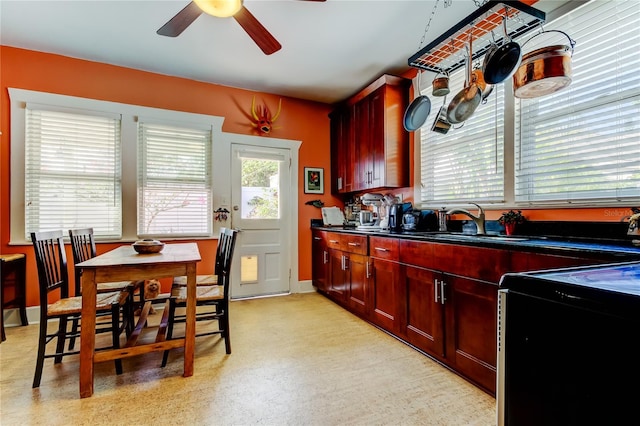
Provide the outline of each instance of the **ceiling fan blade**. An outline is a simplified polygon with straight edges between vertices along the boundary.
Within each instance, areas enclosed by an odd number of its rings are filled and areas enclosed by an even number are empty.
[[[263,52],[267,55],[274,53],[281,49],[281,45],[255,17],[243,6],[237,13],[233,16],[240,25],[254,41]]]
[[[203,13],[201,9],[192,1],[159,29],[157,30],[157,34],[170,37],[175,37],[179,35]]]

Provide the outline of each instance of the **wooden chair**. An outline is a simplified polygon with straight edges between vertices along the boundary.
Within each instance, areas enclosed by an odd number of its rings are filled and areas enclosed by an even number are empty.
[[[231,349],[229,327],[229,293],[231,265],[238,231],[226,228],[221,228],[216,254],[215,265],[216,282],[212,285],[198,285],[196,289],[196,321],[218,321],[218,329],[196,333],[196,337],[219,334],[225,342],[226,353],[230,355]],[[171,297],[167,302],[167,339],[171,339],[173,335],[173,330],[175,323],[185,323],[185,315],[176,315],[176,308],[186,308],[187,287],[178,283],[172,286]],[[169,350],[163,354],[162,367],[166,366]]]
[[[82,292],[81,286],[82,268],[75,266],[80,263],[95,257],[97,253],[93,228],[81,228],[77,229],[69,229],[69,234],[72,250],[74,264],[75,282],[75,296],[81,296]],[[126,292],[128,297],[127,304],[123,305],[122,314],[125,329],[128,337],[133,330],[135,321],[134,316],[134,306],[133,293],[142,286],[143,281],[127,281],[98,283],[97,288],[97,293]],[[73,320],[72,333],[78,332],[78,320]],[[75,343],[75,337],[70,337],[69,350],[73,350]]]
[[[40,384],[44,362],[45,358],[54,358],[54,363],[60,363],[64,356],[79,354],[79,351],[65,350],[65,341],[71,337],[79,337],[79,333],[72,334],[68,329],[68,320],[80,317],[82,309],[82,296],[69,297],[70,287],[68,277],[67,262],[62,231],[50,231],[48,232],[32,232],[31,237],[34,249],[38,273],[40,306],[40,326],[36,368],[32,387],[37,388]],[[119,348],[119,337],[122,330],[119,317],[121,307],[126,303],[128,296],[127,292],[118,291],[97,294],[96,311],[101,313],[106,312],[111,314],[110,322],[97,325],[96,332],[110,332],[112,336],[112,344],[109,348]],[[46,354],[46,345],[56,339],[56,353]],[[58,320],[58,326],[56,332],[48,333],[48,324],[50,320]],[[121,360],[115,360],[117,374],[122,374]],[[56,299],[53,303],[48,301]]]

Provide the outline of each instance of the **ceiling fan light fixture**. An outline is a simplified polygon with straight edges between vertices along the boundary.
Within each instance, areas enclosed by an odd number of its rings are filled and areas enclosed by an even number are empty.
[[[242,7],[243,0],[193,0],[202,11],[213,16],[218,17],[230,17],[236,14]]]

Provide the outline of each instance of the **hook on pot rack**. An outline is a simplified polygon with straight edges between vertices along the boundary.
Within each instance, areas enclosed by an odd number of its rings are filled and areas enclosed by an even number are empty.
[[[445,72],[449,74],[464,66],[466,59],[458,59],[456,53],[464,49],[470,32],[474,41],[474,49],[472,61],[484,55],[490,47],[494,37],[493,30],[501,24],[503,18],[514,24],[508,32],[508,36],[513,39],[529,32],[541,25],[546,19],[546,13],[519,1],[489,1],[480,7],[438,38],[420,50],[408,59],[409,66],[438,73]],[[501,44],[503,40],[502,38],[496,43]]]

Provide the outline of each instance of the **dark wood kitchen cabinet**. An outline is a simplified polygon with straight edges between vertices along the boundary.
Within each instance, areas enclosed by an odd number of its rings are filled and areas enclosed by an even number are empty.
[[[356,149],[353,137],[353,128],[355,109],[354,105],[342,105],[333,111],[330,115],[330,130],[332,162],[331,163],[331,169],[332,173],[331,188],[332,193],[348,193],[355,190],[354,181],[356,171],[354,167],[356,155]]]
[[[509,261],[508,251],[494,249],[415,241],[401,241],[400,260],[405,265],[403,279],[406,296],[402,330],[408,342],[441,360],[489,392],[495,392],[496,369],[497,280]]]
[[[329,280],[329,250],[327,246],[327,236],[325,231],[316,230],[312,230],[312,283],[318,290],[324,293],[328,292]]]
[[[368,310],[368,255],[368,244],[366,236],[352,235],[340,235],[336,233],[328,233],[327,239],[329,266],[329,273],[326,294],[334,300],[360,316],[366,317]]]
[[[330,115],[331,125],[332,173],[332,192],[343,193],[387,187],[405,187],[409,185],[409,135],[403,127],[403,117],[409,101],[409,88],[412,82],[407,79],[389,75],[383,75],[360,92],[340,105]]]
[[[370,237],[369,245],[370,253],[370,265],[369,269],[370,285],[370,308],[369,317],[371,322],[396,335],[400,332],[400,313],[402,306],[401,300],[403,299],[400,284],[399,243],[397,239]]]
[[[389,235],[369,235],[341,232],[325,231],[324,239],[328,253],[328,274],[326,278],[326,295],[347,309],[448,366],[490,394],[495,395],[497,350],[497,307],[498,283],[506,272],[547,269],[571,266],[637,260],[638,256],[616,251],[565,250],[527,251],[527,247],[502,246],[497,248],[438,241],[420,240]],[[319,262],[322,245],[314,239],[314,284],[316,271],[326,273],[327,264]]]

